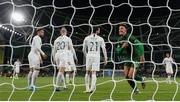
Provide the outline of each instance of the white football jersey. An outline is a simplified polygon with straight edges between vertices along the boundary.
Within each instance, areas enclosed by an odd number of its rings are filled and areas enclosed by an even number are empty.
[[[72,46],[73,46],[72,41],[70,38],[64,35],[63,36],[59,36],[54,42],[54,53],[59,52],[70,50],[71,50]]]
[[[173,59],[171,57],[167,58],[168,57],[164,58],[163,63],[164,64],[166,65],[166,68],[171,67],[172,67]]]
[[[84,39],[83,47],[83,51],[86,50],[87,47],[87,53],[90,54],[100,54],[100,47],[103,49],[105,49],[105,43],[103,38],[95,34],[92,34],[88,36]]]
[[[31,52],[39,55],[42,54],[43,56],[44,52],[41,50],[42,42],[42,41],[40,36],[37,35],[33,37],[33,40],[31,46]]]
[[[15,69],[16,68],[20,68],[21,64],[21,62],[20,61],[16,61],[14,64]]]

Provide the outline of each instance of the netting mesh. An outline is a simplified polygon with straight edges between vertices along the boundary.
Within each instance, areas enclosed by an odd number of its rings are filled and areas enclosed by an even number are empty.
[[[106,84],[112,84],[111,89],[106,93],[110,97],[102,100],[115,100],[113,94],[117,92],[117,86],[126,79],[116,79],[114,75],[114,71],[118,69],[117,65],[127,61],[115,61],[114,48],[116,43],[119,43],[114,40],[116,36],[118,25],[123,22],[127,23],[130,27],[131,31],[130,34],[136,35],[143,34],[138,38],[141,39],[145,48],[146,66],[151,72],[151,79],[147,80],[147,84],[151,82],[155,83],[155,87],[150,98],[147,98],[147,100],[155,100],[156,95],[158,92],[160,85],[158,84],[166,82],[164,80],[160,80],[156,79],[158,67],[162,65],[161,61],[163,53],[167,50],[172,54],[176,54],[176,51],[179,51],[179,42],[175,42],[179,39],[172,35],[175,34],[179,31],[179,24],[177,20],[174,16],[178,15],[179,10],[177,6],[172,6],[174,2],[170,2],[170,0],[165,0],[160,2],[153,0],[143,0],[141,3],[136,0],[127,0],[123,1],[113,0],[104,0],[101,2],[98,0],[81,1],[75,0],[60,0],[48,0],[44,1],[30,0],[20,0],[2,1],[0,3],[0,8],[8,10],[7,6],[14,12],[17,10],[24,11],[26,16],[26,17],[23,23],[18,24],[11,19],[0,19],[1,23],[1,27],[4,31],[9,32],[1,40],[6,39],[6,42],[1,44],[0,47],[2,48],[6,47],[5,51],[7,51],[3,58],[9,57],[10,63],[5,64],[1,64],[0,66],[9,66],[13,67],[13,59],[18,56],[22,57],[27,58],[27,53],[30,47],[29,45],[31,42],[38,24],[42,24],[45,29],[47,34],[43,41],[44,42],[43,47],[45,52],[49,54],[48,60],[46,63],[41,69],[45,69],[47,72],[53,69],[52,73],[53,79],[49,83],[45,83],[36,87],[39,89],[54,86],[55,83],[56,69],[55,65],[52,63],[51,54],[51,48],[53,47],[53,43],[55,39],[58,35],[58,29],[63,26],[66,26],[73,41],[75,49],[80,53],[82,48],[82,43],[85,36],[91,33],[92,27],[97,26],[103,26],[102,32],[105,33],[102,35],[106,42],[108,54],[108,67],[113,70],[112,78],[110,80],[101,82],[97,84],[97,87]],[[1,82],[0,86],[9,85],[13,88],[8,97],[8,101],[13,100],[12,97],[16,90],[24,90],[28,87],[24,86],[18,87],[15,82],[14,77],[11,82]],[[173,81],[176,87],[172,93],[171,100],[175,100],[176,96],[178,92],[179,83],[177,82],[176,77],[178,70],[178,63],[176,63],[174,72],[175,72]],[[71,85],[73,86],[72,90],[68,95],[67,100],[71,100],[77,87],[84,86],[84,83],[77,83],[76,82]],[[52,92],[49,92],[50,95],[48,100],[53,100],[53,96],[55,95],[55,91],[52,90]],[[77,67],[81,69],[85,66],[82,59],[80,63]],[[36,91],[34,91],[28,95],[28,100],[31,100]],[[97,93],[95,91],[88,96],[88,100],[92,100],[93,95]],[[132,91],[129,100],[136,100]],[[5,11],[1,18],[6,18],[8,15]],[[23,66],[28,67],[28,64],[25,58]],[[20,52],[24,49],[23,54]],[[82,58],[82,54],[78,56]],[[23,95],[24,91],[21,91]],[[121,100],[121,96],[120,98],[117,100]],[[42,3],[44,5],[39,5]]]

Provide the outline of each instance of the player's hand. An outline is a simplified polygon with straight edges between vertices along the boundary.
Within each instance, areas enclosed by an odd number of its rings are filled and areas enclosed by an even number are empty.
[[[126,42],[124,44],[123,42],[122,48],[127,48],[129,44]]]
[[[140,58],[140,62],[143,62],[143,64],[145,60],[144,56],[141,56]]]
[[[104,61],[104,65],[107,65],[107,58],[105,58]]]
[[[43,56],[43,59],[47,59],[47,55],[45,54],[41,55]]]
[[[75,60],[76,64],[78,64],[78,60],[77,59]]]

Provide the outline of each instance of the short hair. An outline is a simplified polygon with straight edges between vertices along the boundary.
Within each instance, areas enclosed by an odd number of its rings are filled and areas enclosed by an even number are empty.
[[[166,54],[170,54],[170,52],[168,51],[166,52],[164,53]]]
[[[127,30],[127,24],[123,23],[122,23],[118,26],[124,26]]]
[[[130,28],[128,25],[129,24],[124,23],[120,23],[119,26],[119,27],[122,26],[126,28],[127,34],[129,32]]]
[[[63,31],[67,32],[67,29],[64,27],[63,26],[60,30],[61,35]]]
[[[37,27],[36,29],[36,33],[37,33],[42,30],[44,30],[44,28],[42,27]]]
[[[93,33],[96,33],[97,30],[101,28],[99,26],[97,27],[93,27]]]

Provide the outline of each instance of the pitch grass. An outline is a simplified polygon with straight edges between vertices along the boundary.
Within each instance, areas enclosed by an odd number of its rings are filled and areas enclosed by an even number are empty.
[[[84,77],[76,77],[75,82],[76,86],[73,94],[72,95],[70,100],[76,101],[79,100],[83,101],[94,100],[98,101],[100,100],[104,100],[112,98],[112,99],[117,101],[122,100],[122,101],[127,100],[132,100],[130,99],[142,101],[143,100],[152,100],[153,96],[154,93],[157,87],[157,85],[151,78],[147,78],[146,89],[142,89],[140,83],[138,83],[138,86],[141,92],[141,93],[132,96],[132,98],[131,99],[131,94],[132,90],[128,84],[126,80],[122,81],[123,77],[115,77],[116,83],[113,82],[111,77],[107,77],[103,78],[102,77],[98,77],[97,84],[99,84],[95,92],[92,96],[88,93],[82,93],[85,89],[84,85]],[[28,91],[27,89],[15,89],[13,93],[11,94],[13,90],[12,85],[7,83],[12,83],[12,79],[4,77],[0,77],[0,101],[7,101],[8,99],[11,101],[27,101],[32,93],[32,91]],[[37,81],[37,86],[39,87],[36,92],[32,95],[31,101],[48,101],[53,93],[53,88],[52,84],[53,80],[53,77],[39,77]],[[160,101],[167,100],[165,101],[172,100],[177,87],[176,83],[168,84],[165,82],[162,82],[158,83],[159,87],[157,92],[154,97],[155,100],[162,100]],[[73,89],[73,85],[68,85],[68,90],[64,90],[59,92],[55,92],[51,100],[54,101],[67,101]],[[19,80],[14,80],[14,86],[18,88],[25,88],[27,84],[27,82],[26,78],[20,76]],[[180,101],[180,90],[178,90],[175,100]],[[165,78],[155,78],[156,80],[161,81],[165,81]],[[112,95],[111,97],[111,95],[112,89],[116,86]],[[180,78],[176,80],[180,82]],[[50,86],[47,85],[49,84]],[[48,86],[43,86],[46,85]]]

